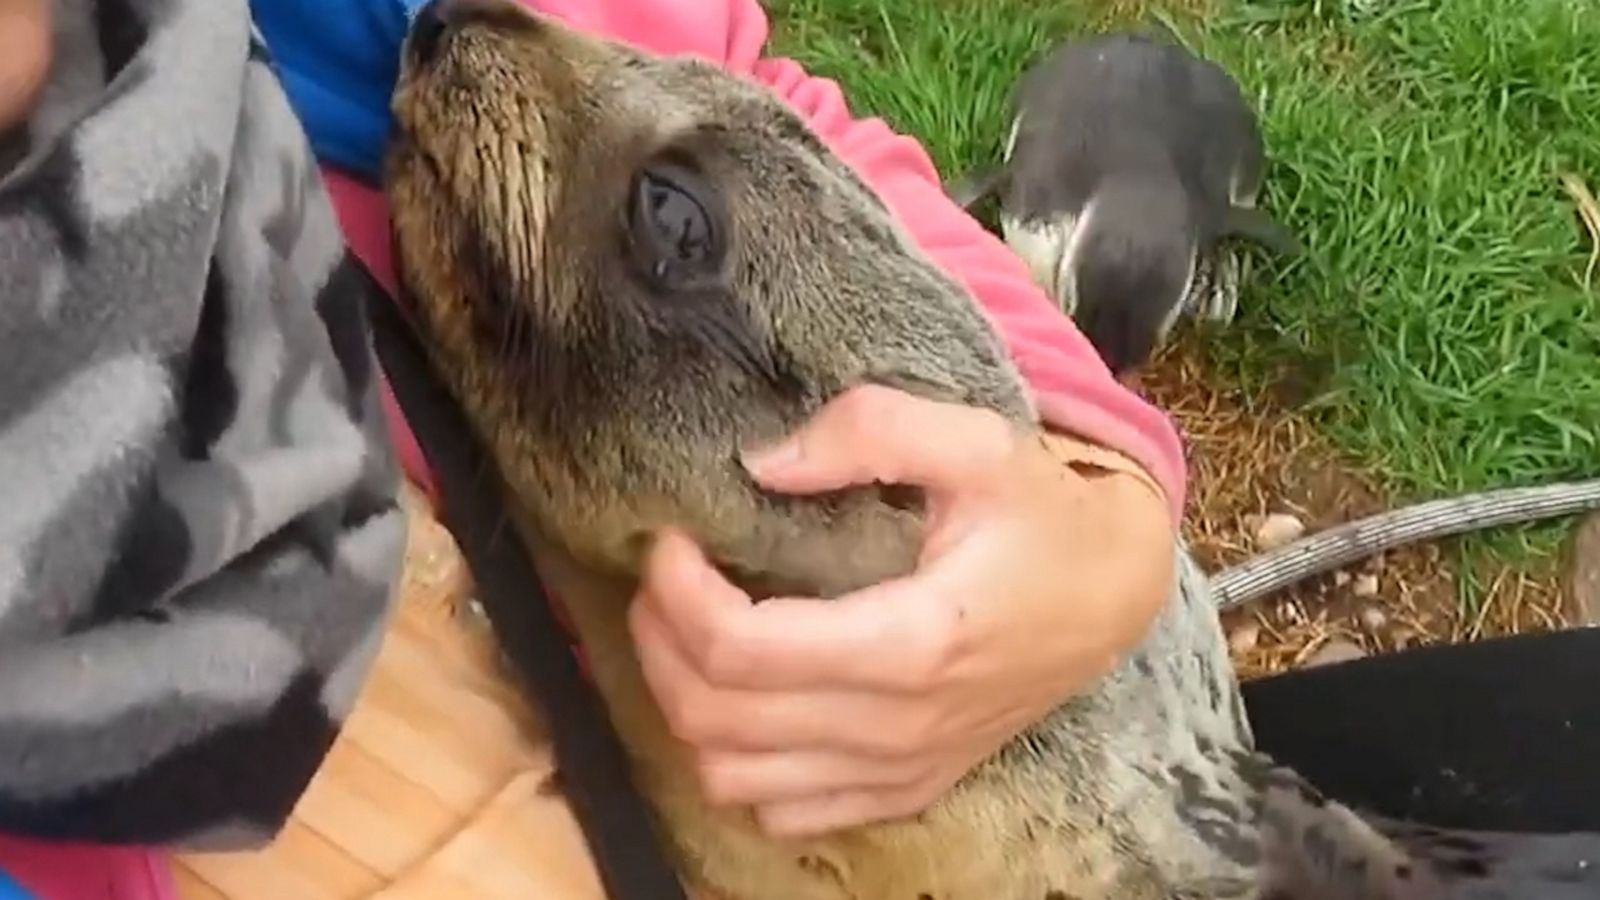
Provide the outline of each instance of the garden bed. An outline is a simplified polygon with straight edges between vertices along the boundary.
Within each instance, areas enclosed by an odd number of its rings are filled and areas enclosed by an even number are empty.
[[[1341,572],[1315,579],[1224,615],[1237,669],[1246,678],[1301,666],[1334,646],[1352,645],[1368,653],[1387,652],[1419,644],[1465,641],[1567,626],[1574,617],[1555,560],[1516,566],[1479,559],[1472,573],[1482,588],[1471,603],[1462,598],[1461,559],[1453,541],[1406,546]],[[1195,340],[1176,343],[1133,381],[1135,385],[1174,418],[1186,439],[1191,476],[1185,535],[1202,566],[1214,572],[1261,552],[1255,540],[1262,517],[1277,513],[1294,515],[1312,532],[1394,508],[1374,477],[1345,461],[1306,420],[1280,407],[1266,390],[1252,394],[1229,386],[1207,370]]]

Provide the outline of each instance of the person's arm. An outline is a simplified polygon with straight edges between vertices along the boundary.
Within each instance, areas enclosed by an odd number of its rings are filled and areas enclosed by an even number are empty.
[[[851,166],[894,212],[915,241],[934,262],[965,285],[988,314],[1031,388],[1046,426],[1079,440],[1057,440],[1057,449],[1073,463],[1126,472],[1158,485],[1176,522],[1183,508],[1186,476],[1181,441],[1168,417],[1115,380],[1084,336],[1030,279],[1024,263],[997,238],[947,197],[930,156],[915,139],[892,131],[880,118],[854,118],[838,83],[810,75],[793,60],[764,57],[769,30],[767,18],[758,0],[522,0],[529,6],[580,27],[659,53],[700,55],[766,85],[791,106],[841,159]]]
[[[1024,265],[1005,245],[945,196],[930,157],[914,139],[894,133],[881,119],[853,117],[836,83],[807,75],[796,62],[762,57],[769,28],[757,0],[522,0],[528,6],[579,27],[659,53],[700,55],[766,85],[799,112],[821,138],[879,194],[933,261],[966,285],[990,317],[1033,391],[1045,424],[1064,436],[1056,446],[1074,462],[1128,472],[1157,485],[1175,522],[1184,503],[1185,471],[1181,443],[1169,418],[1113,379],[1085,338],[1030,279]],[[378,143],[356,153],[339,144],[348,130],[333,126],[338,111],[379,90],[372,86],[394,72],[377,65],[330,79],[315,53],[331,51],[317,43],[344,26],[322,27],[321,19],[356,16],[347,7],[362,7],[359,20],[382,25],[370,34],[393,40],[396,57],[405,17],[421,0],[362,0],[333,12],[323,0],[255,0],[258,19],[284,68],[301,74],[286,76],[294,100],[324,161],[328,183],[354,251],[393,289],[381,195],[376,191]],[[426,482],[425,469],[397,424],[408,473]]]
[[[1072,462],[1144,475],[1159,486],[1176,521],[1183,511],[1185,471],[1181,442],[1169,418],[1114,379],[1084,336],[1032,281],[1022,261],[946,195],[931,158],[915,139],[896,133],[879,118],[854,118],[839,86],[831,80],[812,76],[793,60],[761,57],[768,31],[765,16],[756,0],[726,0],[730,22],[725,64],[764,83],[797,110],[824,142],[859,174],[899,218],[911,236],[935,263],[964,284],[991,318],[1032,391],[1046,426],[1086,442],[1057,441],[1057,449]]]
[[[363,280],[351,266],[295,121],[246,47],[247,23],[237,8],[218,4],[216,16],[164,16],[140,46],[214,46],[191,78],[175,78],[156,55],[156,77],[135,81],[58,139],[89,192],[43,166],[13,171],[0,214],[0,296],[13,300],[0,351],[13,365],[0,383],[0,453],[12,475],[0,526],[0,831],[33,838],[232,849],[262,845],[282,828],[345,721],[384,633],[403,562],[407,522],[397,502],[401,484],[373,385]],[[52,65],[66,77],[101,73],[101,53],[60,53]],[[65,122],[58,97],[76,108],[78,96],[46,92],[32,116]],[[86,4],[56,6],[71,28],[88,27]],[[75,242],[92,233],[92,253]]]
[[[1084,336],[1030,279],[1023,262],[999,240],[946,196],[930,158],[917,141],[895,133],[879,119],[853,119],[836,83],[808,75],[792,60],[759,60],[750,71],[801,112],[818,135],[874,189],[932,261],[965,285],[989,316],[1032,391],[1046,426],[1076,437],[1092,446],[1062,449],[1084,464],[1124,468],[1107,449],[1131,458],[1159,485],[1176,519],[1182,508],[1186,480],[1181,445],[1170,419],[1115,380]]]

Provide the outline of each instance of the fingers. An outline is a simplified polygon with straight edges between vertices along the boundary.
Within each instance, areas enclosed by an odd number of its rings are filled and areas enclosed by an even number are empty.
[[[745,454],[745,464],[755,478],[769,489],[790,493],[813,493],[873,482],[911,484],[934,490],[955,490],[993,473],[1010,456],[1016,440],[1011,428],[997,413],[956,404],[935,402],[884,386],[866,385],[847,391],[824,406],[812,419],[779,445]]]
[[[894,759],[937,742],[952,725],[937,704],[897,702],[866,692],[817,690],[765,691],[716,686],[700,675],[668,635],[662,634],[648,613],[634,619],[640,665],[646,681],[674,736],[695,747],[747,752],[812,749]]]
[[[912,580],[893,580],[829,601],[780,597],[757,605],[719,574],[693,542],[678,532],[662,533],[646,560],[642,592],[634,606],[635,625],[646,630],[633,636],[644,653],[656,642],[669,641],[685,658],[687,665],[713,685],[749,690],[822,689],[923,693],[944,676],[970,640],[971,621],[943,584],[951,578],[936,559]]]
[[[631,612],[635,617],[646,612],[656,613],[658,624],[670,630],[670,638],[685,648],[697,662],[712,660],[720,666],[743,671],[755,669],[760,660],[743,658],[747,644],[742,632],[748,629],[755,607],[751,598],[722,576],[693,541],[679,531],[668,529],[660,533],[646,556],[639,595]]]
[[[941,589],[946,576],[936,560],[914,578],[889,581],[833,600],[775,598],[757,605],[715,571],[692,542],[675,533],[662,534],[647,559],[643,588],[630,615],[641,655],[670,644],[690,668],[712,686],[745,690],[823,689],[923,693],[945,676],[969,643],[972,624],[959,605],[955,591]]]
[[[0,0],[0,132],[7,130],[26,118],[48,73],[52,52],[51,27],[51,0]]]
[[[940,772],[903,787],[880,789],[847,790],[824,796],[768,805],[757,809],[758,822],[769,835],[785,838],[811,837],[828,832],[916,814],[926,809],[953,785],[959,776]]]
[[[699,769],[702,790],[712,803],[720,805],[759,805],[797,801],[845,791],[878,791],[910,788],[931,779],[936,773],[934,766],[925,762],[890,760],[824,751],[713,753],[702,760]]]

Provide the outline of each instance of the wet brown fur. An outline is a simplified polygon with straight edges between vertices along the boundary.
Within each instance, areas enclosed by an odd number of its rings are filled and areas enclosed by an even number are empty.
[[[662,811],[690,880],[736,899],[1042,900],[1053,890],[1075,897],[1163,898],[1150,877],[1132,825],[1138,809],[1107,809],[1074,782],[1108,749],[1079,728],[1064,734],[1075,746],[1054,747],[1055,735],[1018,743],[924,816],[805,842],[775,842],[757,831],[748,812],[713,809],[702,800],[686,757],[645,690],[626,634],[625,609],[646,535],[667,523],[683,526],[723,565],[756,591],[796,590],[832,595],[910,570],[918,548],[917,511],[863,489],[822,502],[776,498],[756,490],[738,463],[737,448],[775,439],[846,386],[872,381],[995,409],[1023,429],[1034,428],[1034,413],[1001,345],[965,290],[921,255],[875,196],[774,96],[702,62],[652,58],[486,2],[478,24],[463,28],[434,64],[406,74],[394,100],[399,127],[388,176],[401,274],[439,367],[482,432],[518,499],[524,528],[557,595],[565,599],[619,730],[639,763],[643,788]],[[688,154],[715,177],[727,201],[735,248],[720,303],[755,340],[753,353],[718,354],[703,340],[651,322],[656,299],[628,273],[619,235],[630,177],[638,166],[662,152]]]
[[[758,491],[738,463],[738,449],[776,439],[844,388],[871,381],[991,409],[1025,433],[1038,427],[1026,394],[997,337],[966,291],[923,256],[872,192],[774,95],[703,62],[645,55],[490,0],[457,0],[451,12],[465,19],[428,65],[407,64],[393,102],[398,125],[388,170],[399,270],[435,364],[483,436],[516,497],[518,524],[552,590],[570,611],[599,687],[690,884],[731,900],[1154,900],[1256,896],[1256,800],[1267,789],[1261,764],[1250,764],[1250,740],[1215,614],[1203,592],[1179,590],[1144,645],[1118,670],[1005,747],[923,815],[810,840],[778,841],[761,834],[748,811],[713,808],[703,800],[687,756],[645,689],[627,633],[626,611],[647,536],[668,523],[686,528],[737,581],[757,595],[793,591],[831,596],[910,570],[919,548],[918,505],[866,488],[821,499],[784,499]],[[630,266],[624,216],[633,174],[650,160],[685,160],[717,185],[730,244],[729,265],[695,296],[657,296]]]

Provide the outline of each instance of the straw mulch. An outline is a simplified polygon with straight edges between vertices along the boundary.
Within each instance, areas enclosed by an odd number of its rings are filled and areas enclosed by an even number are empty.
[[[1392,508],[1373,477],[1342,462],[1308,422],[1276,404],[1266,392],[1250,395],[1209,376],[1192,335],[1166,349],[1134,382],[1139,390],[1172,415],[1187,440],[1191,477],[1186,535],[1203,566],[1212,571],[1254,555],[1254,532],[1262,516],[1283,511],[1303,519],[1310,532]],[[1482,581],[1492,587],[1476,610],[1464,609],[1458,595],[1454,556],[1437,544],[1401,548],[1355,569],[1312,581],[1224,616],[1237,669],[1245,679],[1305,665],[1332,642],[1344,642],[1369,653],[1388,652],[1415,645],[1462,641],[1564,627],[1571,617],[1556,562],[1532,572],[1499,567],[1482,571]]]

